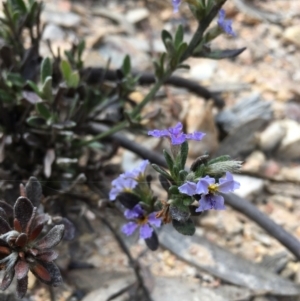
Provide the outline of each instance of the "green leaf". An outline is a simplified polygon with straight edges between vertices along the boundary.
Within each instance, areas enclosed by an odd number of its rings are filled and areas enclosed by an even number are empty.
[[[46,124],[46,120],[44,118],[37,116],[32,116],[28,118],[27,119],[26,121],[30,126],[39,128],[41,127],[44,127]]]
[[[181,170],[179,173],[179,177],[182,182],[184,182],[185,181],[188,174],[189,173],[185,170]]]
[[[176,49],[178,49],[178,48],[182,42],[183,41],[184,33],[183,26],[180,24],[177,29],[175,36],[174,43]]]
[[[170,154],[165,150],[163,150],[163,154],[165,158],[167,164],[170,171],[171,175],[173,175],[173,170],[174,162]]]
[[[157,171],[159,173],[165,177],[169,180],[173,182],[173,180],[170,174],[169,174],[163,169],[157,165],[156,164],[152,164],[153,169]]]
[[[53,98],[52,89],[52,77],[50,76],[46,77],[46,78],[42,87],[42,98],[49,101],[50,102],[52,102]]]
[[[33,81],[29,80],[28,79],[27,83],[32,89],[35,93],[41,97],[41,93],[38,87]]]
[[[203,47],[200,52],[193,54],[194,57],[199,57],[213,59],[218,60],[228,58],[232,58],[237,56],[243,52],[245,49],[246,51],[246,47],[241,48],[237,49],[216,50],[211,50]]]
[[[181,57],[187,48],[188,46],[188,44],[184,42],[185,43],[180,44],[180,45],[177,50],[176,53],[176,57],[178,61],[179,61]]]
[[[17,8],[21,13],[26,14],[27,12],[27,8],[23,0],[14,0],[14,4],[15,8]]]
[[[63,78],[67,84],[67,82],[68,82],[72,74],[72,70],[71,66],[69,62],[65,60],[62,60],[60,64],[60,69],[62,73],[63,77]]]
[[[80,78],[79,73],[78,71],[74,71],[74,73],[73,71],[69,78],[66,82],[67,86],[71,88],[77,88],[79,84]]]
[[[190,219],[189,219],[184,222],[180,222],[176,220],[173,219],[172,222],[174,228],[180,233],[184,235],[188,235],[191,236],[195,234],[195,226],[192,220]]]
[[[85,40],[81,40],[77,47],[78,55],[78,60],[81,60],[82,55],[84,50],[85,50],[86,45],[85,44]]]
[[[0,89],[0,101],[7,104],[12,104],[14,100],[14,96],[2,89]]]
[[[41,80],[42,84],[44,84],[47,78],[52,76],[52,72],[53,72],[52,68],[52,64],[50,58],[47,57],[42,61],[41,66]]]
[[[126,55],[123,61],[122,70],[125,76],[130,74],[131,70],[131,63],[130,56],[128,55]]]
[[[51,116],[52,116],[50,111],[44,103],[41,102],[36,104],[36,110],[42,117],[46,119],[46,120],[51,118]]]
[[[180,193],[178,189],[178,186],[174,185],[172,185],[169,189],[170,194],[177,195]]]
[[[168,31],[164,30],[163,30],[161,34],[161,37],[167,51],[169,52],[168,49],[170,42],[173,47],[173,39],[171,35]]]
[[[186,162],[188,155],[189,150],[189,146],[187,141],[185,141],[185,142],[181,144],[180,159],[180,165],[181,169],[184,169],[185,167]]]
[[[222,162],[230,160],[232,158],[228,155],[222,155],[224,156],[220,156],[216,158],[214,158],[212,159],[207,162],[208,165],[220,162]]]

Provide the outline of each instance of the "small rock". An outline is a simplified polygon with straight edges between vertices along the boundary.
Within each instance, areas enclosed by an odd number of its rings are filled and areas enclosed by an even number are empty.
[[[286,132],[286,130],[280,122],[276,121],[272,123],[259,135],[258,140],[258,144],[261,150],[265,152],[269,152],[273,151],[276,147],[278,147]]]
[[[274,202],[275,203],[279,204],[288,209],[292,209],[294,207],[294,203],[292,198],[287,196],[276,194],[268,198],[268,201],[272,203]]]
[[[284,40],[288,42],[290,42],[294,44],[299,47],[300,47],[300,29],[299,25],[297,25],[289,27],[284,31],[283,36]]]
[[[300,125],[296,121],[286,119],[288,120],[283,120],[279,123],[285,128],[286,133],[285,137],[282,140],[279,148],[277,152],[277,156],[280,158],[293,160],[294,159],[300,158],[300,151],[299,153],[300,145]]]
[[[298,166],[296,167],[285,167],[281,169],[279,176],[281,179],[289,181],[298,182],[300,183],[300,167]]]
[[[257,193],[261,192],[265,185],[264,180],[258,178],[242,175],[234,175],[235,182],[236,181],[240,183],[240,188],[234,192],[241,197],[245,197],[244,198],[248,197],[253,194],[257,194]]]
[[[74,28],[80,25],[81,20],[80,16],[74,13],[70,12],[48,11],[44,11],[42,14],[42,21],[46,23],[51,23],[67,28]]]
[[[190,76],[195,80],[205,80],[210,79],[213,75],[218,65],[218,62],[216,61],[210,60],[202,61],[202,63],[199,63],[198,59],[196,63],[196,61],[191,65]]]
[[[243,165],[243,171],[246,171],[255,173],[259,172],[266,160],[266,158],[264,154],[260,151],[255,151],[253,152],[252,152],[250,156],[249,156],[245,159],[245,163]]]
[[[65,32],[58,26],[52,23],[48,23],[50,24],[47,24],[43,32],[42,39],[45,40],[51,40],[49,41],[56,40],[63,40],[65,37]]]
[[[126,15],[126,18],[128,22],[134,24],[139,22],[149,17],[149,13],[148,9],[144,8],[136,8],[138,9],[133,9],[129,11]]]

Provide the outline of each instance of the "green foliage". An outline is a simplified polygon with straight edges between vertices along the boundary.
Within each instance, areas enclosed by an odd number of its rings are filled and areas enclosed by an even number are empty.
[[[195,226],[192,220],[190,219],[184,222],[180,222],[176,220],[173,219],[172,222],[173,227],[180,233],[184,235],[186,235],[191,236],[195,234]]]

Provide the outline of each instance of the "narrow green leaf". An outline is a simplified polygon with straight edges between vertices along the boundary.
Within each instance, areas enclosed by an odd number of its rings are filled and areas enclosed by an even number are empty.
[[[47,120],[48,119],[51,117],[51,113],[50,111],[44,103],[41,102],[36,104],[36,110],[41,116]]]
[[[169,174],[163,169],[157,165],[156,164],[152,164],[153,169],[154,169],[159,173],[165,177],[169,180],[173,182],[173,180],[170,174]]]
[[[180,24],[177,29],[175,36],[174,43],[176,49],[178,49],[178,48],[182,42],[182,40],[183,42],[184,32],[182,24]]]
[[[28,79],[27,83],[33,90],[35,93],[41,97],[41,93],[38,87],[33,81],[29,80]]]
[[[14,0],[14,5],[21,13],[26,14],[27,12],[27,8],[23,0]]]
[[[78,55],[78,60],[81,60],[82,55],[84,50],[85,50],[86,45],[85,44],[85,40],[81,40],[77,47],[78,51],[77,49],[78,53],[77,51]]]
[[[37,116],[32,116],[28,118],[27,118],[26,122],[31,126],[34,127],[38,127],[36,128],[42,127],[46,125],[46,122],[44,118]]]
[[[52,78],[53,77],[49,76],[44,80],[44,83],[42,87],[42,98],[50,102],[52,102],[53,98],[52,89]]]
[[[168,31],[164,30],[163,30],[161,34],[161,37],[167,51],[168,52],[169,52],[168,48],[170,47],[169,45],[170,43],[173,47],[174,49],[173,43],[173,39],[171,35]]]
[[[189,150],[189,146],[187,141],[185,141],[185,142],[181,144],[180,159],[180,165],[182,166],[180,166],[182,170],[184,170],[186,162],[188,155]]]
[[[171,175],[173,175],[173,170],[174,162],[170,154],[165,150],[163,150],[163,154],[165,158],[167,164],[170,171]]]
[[[60,69],[62,73],[63,77],[63,78],[66,82],[66,83],[68,82],[70,78],[72,73],[72,69],[70,63],[68,61],[64,60],[62,60],[60,64]]]
[[[126,55],[123,61],[122,70],[125,76],[130,74],[131,70],[131,63],[130,56],[128,55]]]
[[[212,159],[207,162],[208,165],[213,164],[218,162],[222,162],[230,160],[232,158],[228,155],[222,155],[224,156],[220,156],[216,158],[214,158]]]
[[[188,235],[191,236],[195,234],[195,226],[192,220],[190,219],[189,219],[184,222],[180,222],[176,220],[173,219],[172,222],[174,228],[180,233],[184,235]]]
[[[46,80],[47,77],[51,77],[52,75],[53,70],[52,69],[52,64],[50,58],[46,57],[47,58],[44,58],[41,64],[41,80],[42,84],[44,84]]]
[[[79,72],[78,71],[74,71],[74,73],[73,71],[69,78],[66,82],[68,87],[73,88],[77,88],[79,84],[80,79],[79,74]]]

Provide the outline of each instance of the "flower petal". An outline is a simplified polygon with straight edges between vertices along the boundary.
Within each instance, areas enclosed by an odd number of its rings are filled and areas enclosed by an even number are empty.
[[[174,8],[173,12],[176,13],[178,12],[181,1],[182,0],[172,0],[173,10]]]
[[[178,188],[180,192],[188,195],[191,196],[195,194],[196,194],[196,187],[197,187],[196,183],[188,181],[186,183],[178,187]]]
[[[187,140],[194,140],[199,141],[203,139],[203,138],[206,134],[201,132],[197,132],[195,131],[194,133],[186,134],[185,137]]]
[[[214,179],[207,176],[199,180],[196,187],[195,194],[203,194],[201,193],[207,194],[209,190],[208,189],[209,185],[216,183]]]
[[[151,237],[153,232],[153,228],[148,224],[145,224],[140,227],[140,238],[145,239],[147,239]]]
[[[235,190],[239,188],[241,184],[235,181],[234,180],[232,175],[230,172],[226,172],[226,174],[225,178],[221,178],[219,181],[220,185],[219,183],[218,191],[225,193],[227,193]]]
[[[160,227],[161,225],[161,219],[156,217],[156,212],[154,212],[148,215],[148,220],[149,224],[153,226]]]
[[[179,145],[183,143],[184,141],[185,143],[186,137],[184,133],[178,133],[180,134],[172,135],[171,136],[171,144],[174,145]]]
[[[215,209],[216,210],[224,210],[225,208],[224,203],[224,199],[222,196],[218,195],[209,194],[207,195],[202,195],[200,200],[199,202],[199,206],[196,210],[196,212],[201,212],[207,210]]]
[[[169,131],[165,129],[163,130],[162,130],[154,129],[156,130],[148,131],[148,135],[159,138],[162,137],[168,137],[169,135]]]
[[[132,235],[137,228],[138,228],[138,224],[134,222],[130,222],[122,226],[121,230],[124,234],[128,236]]]
[[[144,216],[144,212],[142,208],[138,203],[137,205],[135,205],[133,209],[129,209],[125,210],[124,215],[127,219],[134,219],[139,218]]]

